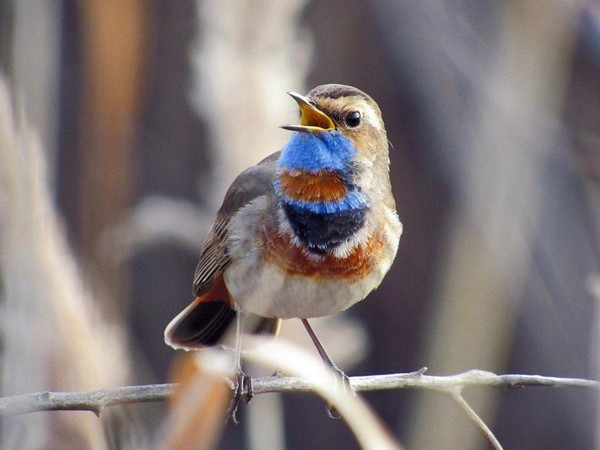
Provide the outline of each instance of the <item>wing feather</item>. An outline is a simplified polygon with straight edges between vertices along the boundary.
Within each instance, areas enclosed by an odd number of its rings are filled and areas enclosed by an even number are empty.
[[[228,254],[229,224],[231,219],[238,210],[257,197],[265,195],[274,196],[273,179],[276,169],[276,162],[279,157],[279,152],[277,152],[240,174],[232,184],[226,194],[222,205],[210,229],[201,252],[200,259],[195,272],[193,286],[194,296],[201,296],[210,290],[214,282],[225,270],[232,260]]]

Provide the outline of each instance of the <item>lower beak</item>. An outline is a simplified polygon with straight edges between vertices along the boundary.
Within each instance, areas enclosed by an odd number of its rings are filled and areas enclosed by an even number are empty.
[[[335,125],[332,119],[324,113],[315,107],[310,99],[294,92],[287,92],[299,105],[301,116],[299,125],[284,125],[280,128],[293,131],[306,132],[318,132],[331,131],[335,129]]]

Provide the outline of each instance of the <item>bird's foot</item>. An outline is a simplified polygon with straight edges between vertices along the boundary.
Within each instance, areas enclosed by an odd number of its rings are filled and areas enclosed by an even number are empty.
[[[333,363],[330,368],[334,371],[335,376],[334,381],[334,390],[342,389],[343,394],[349,394],[355,396],[356,394],[351,384],[350,378],[340,369]],[[341,418],[341,416],[335,407],[330,403],[328,403],[327,408],[327,412],[329,417],[333,419],[337,419]]]
[[[349,393],[353,395],[356,395],[353,387],[352,387],[350,378],[340,369],[336,365],[332,365],[331,368],[334,371],[335,377],[334,381],[336,390],[340,386],[344,393]]]
[[[246,404],[253,398],[254,394],[252,384],[252,378],[246,375],[242,370],[235,374],[234,387],[234,393],[227,412],[227,420],[231,420],[235,425],[239,424],[239,421],[237,417],[237,411],[242,399]]]

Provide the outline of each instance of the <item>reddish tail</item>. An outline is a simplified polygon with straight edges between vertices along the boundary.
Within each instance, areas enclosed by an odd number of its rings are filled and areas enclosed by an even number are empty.
[[[219,343],[236,316],[236,312],[230,305],[229,295],[222,276],[214,281],[213,288],[206,294],[197,298],[170,322],[165,331],[165,342],[174,348],[191,349],[207,346],[213,346]]]
[[[229,328],[236,317],[236,311],[232,307],[228,291],[221,276],[214,281],[212,289],[204,295],[197,298],[170,322],[165,331],[164,335],[166,343],[174,348],[188,350],[221,344]],[[252,332],[258,334],[277,334],[281,320],[272,318],[264,318],[252,315],[246,322]]]

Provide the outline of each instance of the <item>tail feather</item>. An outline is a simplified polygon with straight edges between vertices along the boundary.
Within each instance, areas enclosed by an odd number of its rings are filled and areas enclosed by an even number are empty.
[[[236,312],[232,305],[222,276],[215,280],[212,290],[202,296],[198,297],[169,323],[164,332],[165,342],[173,348],[189,350],[222,344],[228,330],[236,317]],[[252,333],[259,334],[273,335],[277,334],[280,324],[280,319],[259,317],[251,315],[253,320],[247,320],[246,324]]]
[[[169,323],[164,334],[166,343],[177,349],[192,349],[207,346],[213,346],[219,343],[236,316],[236,312],[231,306],[229,295],[222,276],[214,280],[211,290],[204,295],[198,297]]]
[[[227,303],[219,301],[202,301],[202,297],[198,297],[185,309],[170,322],[165,331],[165,342],[174,348],[179,349],[191,349],[217,345],[226,332],[236,316],[236,312]]]

